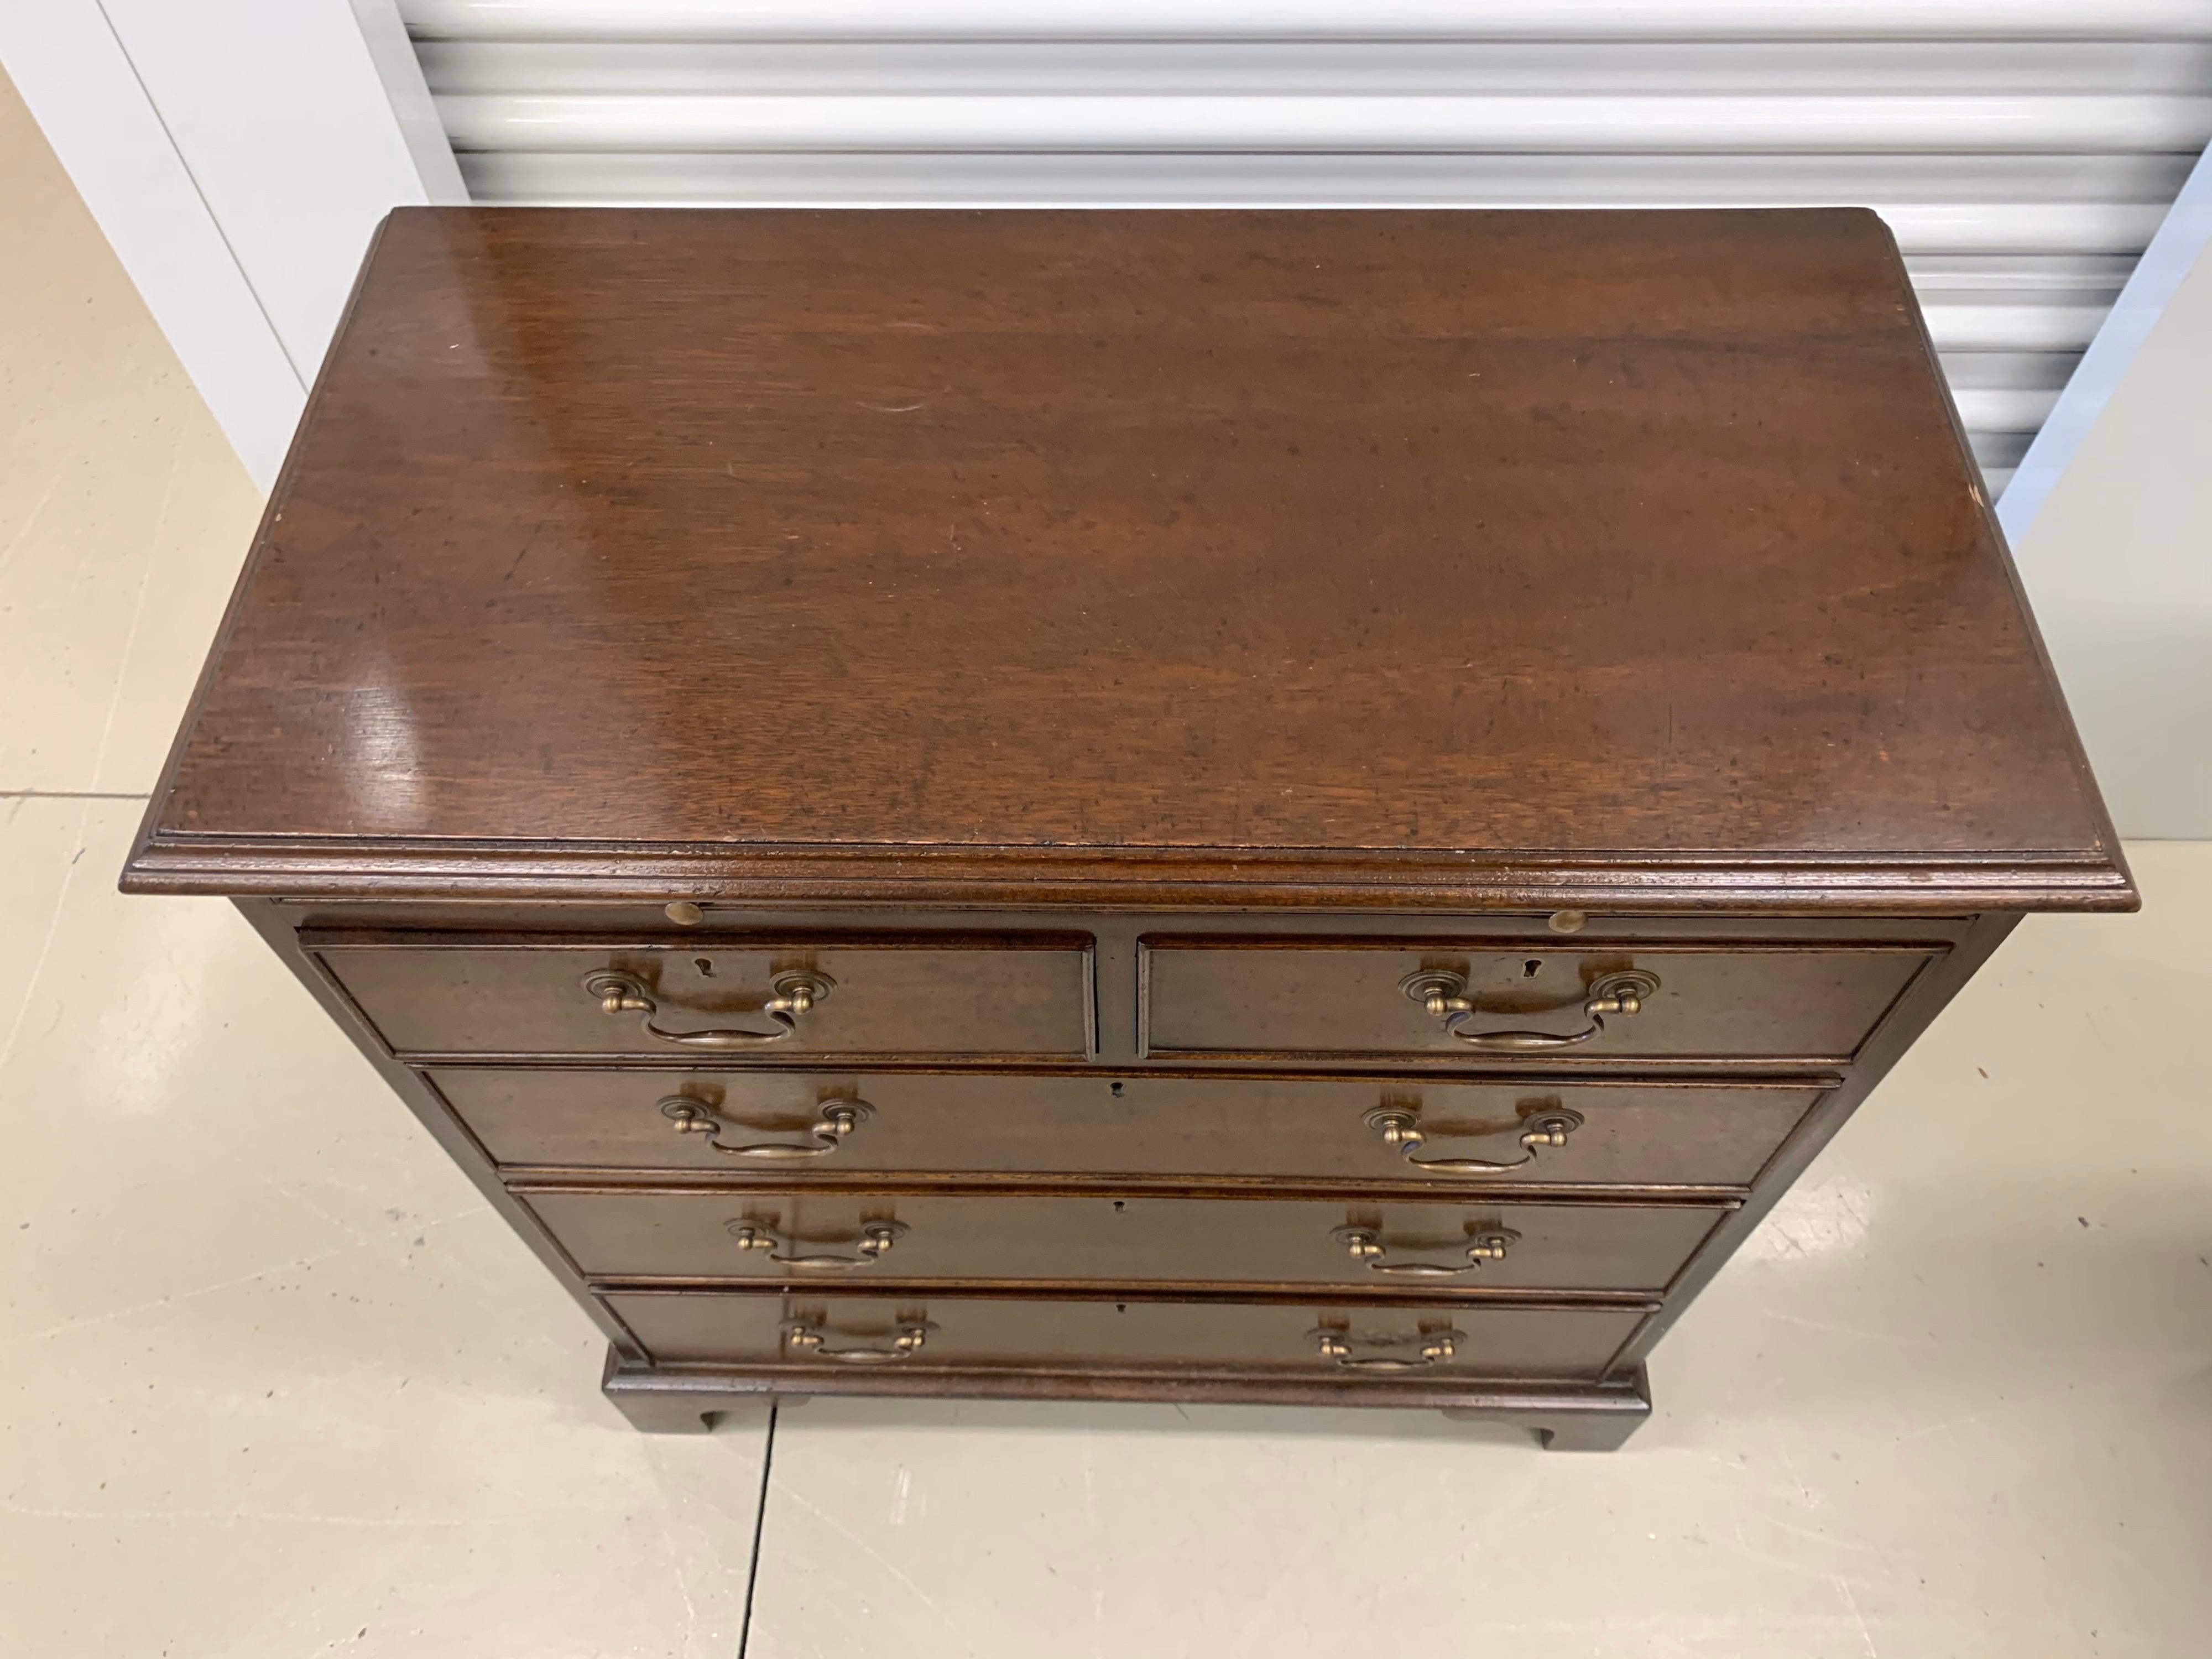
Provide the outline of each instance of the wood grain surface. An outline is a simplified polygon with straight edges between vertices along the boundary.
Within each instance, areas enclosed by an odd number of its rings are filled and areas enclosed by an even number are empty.
[[[1455,951],[1449,941],[1348,941],[1259,937],[1240,940],[1195,937],[1149,940],[1141,966],[1146,1053],[1183,1057],[1207,1054],[1475,1058],[1538,1068],[1590,1061],[1768,1059],[1821,1065],[1847,1060],[1914,976],[1942,951],[1905,945],[1802,949],[1765,944],[1527,948],[1504,952],[1487,940]],[[1535,1053],[1483,1055],[1401,990],[1407,975],[1431,966],[1457,971],[1481,1010],[1461,1028],[1473,1034],[1523,1030],[1565,1038],[1594,1030],[1583,1007],[1595,983],[1613,970],[1642,969],[1657,981],[1637,1015],[1613,1014],[1586,1041]]]
[[[1085,937],[1038,933],[983,939],[939,933],[896,941],[821,932],[733,944],[724,936],[651,944],[619,939],[608,943],[459,933],[414,935],[309,935],[308,945],[395,1051],[697,1054],[781,1059],[793,1054],[1087,1055],[1093,1006]],[[759,1013],[782,971],[817,974],[830,989],[777,1040],[724,1051],[687,1048],[680,1038],[701,1031],[771,1032],[780,1028]],[[609,1015],[585,982],[596,969],[628,973],[656,1002],[650,1030],[635,1011]]]
[[[896,1300],[764,1293],[653,1295],[632,1292],[609,1300],[655,1359],[670,1364],[787,1361],[796,1369],[840,1376],[845,1387],[858,1367],[790,1350],[784,1330],[794,1323],[822,1331],[824,1348],[848,1350],[887,1346],[904,1323],[933,1326],[913,1360],[889,1368],[903,1374],[942,1364],[984,1364],[1011,1368],[1080,1367],[1108,1373],[1117,1365],[1204,1365],[1368,1380],[1317,1352],[1315,1330],[1340,1333],[1355,1358],[1405,1357],[1425,1332],[1455,1332],[1455,1352],[1433,1373],[1483,1377],[1594,1378],[1644,1316],[1632,1310],[1456,1306],[1370,1309],[1290,1303],[1275,1305],[1149,1299],[1067,1301],[908,1297]]]
[[[1686,1205],[1548,1205],[1449,1199],[1322,1200],[874,1192],[820,1192],[802,1185],[779,1191],[557,1189],[538,1185],[516,1188],[588,1278],[915,1284],[975,1283],[1343,1286],[1381,1295],[1496,1291],[1662,1292],[1726,1210]],[[905,1229],[879,1256],[860,1250],[870,1221]],[[1337,1234],[1347,1226],[1371,1230],[1379,1255],[1360,1261]],[[730,1230],[750,1224],[781,1241],[773,1248],[741,1248]],[[1507,1241],[1498,1258],[1469,1258],[1470,1243],[1495,1235]]]
[[[1912,890],[1911,868],[2012,859],[2008,896],[2122,905],[2132,897],[1886,231],[1861,211],[1111,213],[402,210],[386,226],[319,386],[137,867],[144,885],[270,891],[275,869],[343,855],[386,884],[433,890],[486,849],[684,849],[712,890],[827,855],[848,891],[999,851],[1099,891],[1118,858],[1170,859],[1182,884],[1240,881],[1257,858],[1372,865],[1371,896],[1390,899],[1392,860],[1419,859],[1425,892],[1503,858],[1653,861],[1652,902],[1680,902],[1666,872],[1741,895],[1773,865],[1889,863],[1883,891]],[[516,870],[483,884],[544,892]]]
[[[501,1165],[687,1172],[757,1182],[802,1168],[816,1186],[883,1172],[979,1178],[1029,1176],[1098,1179],[1382,1186],[1474,1190],[1557,1184],[1736,1187],[1749,1183],[1823,1091],[1801,1084],[1535,1079],[1508,1082],[1364,1077],[1159,1076],[1139,1073],[854,1073],[441,1067],[428,1079]],[[859,1103],[867,1114],[831,1151],[803,1162],[745,1155],[746,1148],[822,1146],[810,1129],[829,1102]],[[1405,1156],[1368,1119],[1386,1109],[1401,1113],[1423,1137]],[[1527,1144],[1530,1124],[1564,1110],[1579,1119],[1559,1146]],[[682,1130],[662,1107],[677,1099],[720,1127]],[[1490,1170],[1431,1167],[1436,1162],[1503,1165]]]

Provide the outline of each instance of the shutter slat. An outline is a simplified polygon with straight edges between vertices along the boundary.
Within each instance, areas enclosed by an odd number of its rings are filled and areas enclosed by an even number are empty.
[[[1648,151],[2157,151],[2194,155],[2212,137],[2212,97],[2024,95],[2008,97],[1758,96],[1702,97],[1434,96],[887,96],[863,97],[489,94],[442,95],[436,103],[457,149],[639,149],[1264,151],[1533,151],[1590,155],[1632,147]]]
[[[431,90],[443,94],[1009,95],[1659,94],[1827,95],[1844,91],[1895,95],[2106,94],[2135,97],[2201,94],[2212,82],[2212,43],[1927,40],[1827,43],[1816,52],[1789,42],[1656,43],[1603,52],[1577,42],[1293,40],[1194,43],[1103,40],[1080,45],[1012,41],[720,41],[421,40],[417,48]]]
[[[1091,40],[1125,38],[1235,41],[1250,38],[1591,39],[1630,42],[1656,39],[1844,40],[1875,37],[1996,40],[2182,40],[2212,37],[2212,0],[1487,0],[1478,9],[1462,0],[1272,0],[1264,6],[1241,0],[400,0],[410,31],[422,38],[612,40],[969,39]]]
[[[540,152],[506,150],[462,154],[461,163],[477,201],[657,204],[1000,206],[1660,206],[1868,204],[1880,211],[1907,252],[2138,254],[2165,215],[2162,200],[1898,201],[1840,190],[1699,190],[1656,177],[1644,189],[1598,188],[1592,179],[1579,191],[1502,187],[1492,158],[1472,156],[977,155],[869,153]]]

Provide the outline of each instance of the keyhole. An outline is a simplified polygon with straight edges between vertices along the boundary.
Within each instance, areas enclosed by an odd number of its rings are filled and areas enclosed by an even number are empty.
[[[1122,1097],[1124,1087],[1122,1082],[1115,1081],[1111,1084],[1110,1088],[1111,1095],[1115,1097]]]
[[[1536,977],[1540,970],[1541,964],[1540,960],[1532,958],[1524,961],[1522,971],[1524,977]]]
[[[709,958],[701,957],[695,959],[695,966],[701,976],[710,978],[713,975],[713,965]]]
[[[1123,1200],[1114,1200],[1113,1205],[1114,1210],[1118,1212],[1123,1212],[1126,1206]]]

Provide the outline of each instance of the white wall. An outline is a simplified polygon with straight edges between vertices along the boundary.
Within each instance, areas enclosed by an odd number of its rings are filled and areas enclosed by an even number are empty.
[[[372,230],[392,205],[464,198],[449,148],[425,139],[428,99],[410,53],[388,50],[399,23],[389,1],[331,0],[0,0],[0,64],[4,66],[200,392],[261,488],[271,484]]]
[[[2041,625],[2114,818],[2124,836],[2212,838],[2212,258],[2200,251],[2147,338],[2103,397],[2103,404],[2017,543],[2016,553]]]

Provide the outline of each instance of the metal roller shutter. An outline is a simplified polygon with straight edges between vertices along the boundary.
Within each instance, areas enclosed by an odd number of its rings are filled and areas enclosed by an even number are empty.
[[[475,199],[506,203],[1546,206],[1863,204],[1881,210],[1899,238],[1989,481],[2001,489],[2212,131],[2212,0],[1495,0],[1482,5],[1423,0],[1142,0],[921,3],[912,0],[403,0],[402,9]]]

